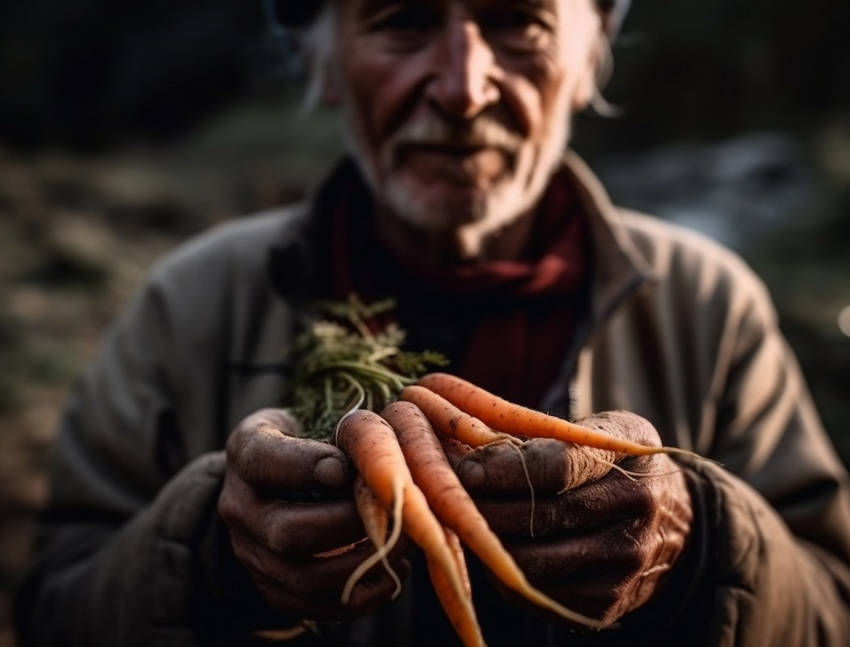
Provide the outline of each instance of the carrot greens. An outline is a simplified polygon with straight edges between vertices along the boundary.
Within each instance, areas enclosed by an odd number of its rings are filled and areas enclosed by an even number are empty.
[[[380,326],[381,320],[388,320],[395,303],[389,300],[366,304],[353,294],[345,302],[322,303],[321,309],[327,318],[317,320],[295,340],[291,353],[294,369],[294,377],[288,397],[292,412],[302,423],[304,437],[328,440],[335,426],[343,415],[358,405],[377,412],[395,400],[398,392],[432,367],[448,364],[441,354],[432,351],[414,352],[402,350],[407,335],[394,321]]]

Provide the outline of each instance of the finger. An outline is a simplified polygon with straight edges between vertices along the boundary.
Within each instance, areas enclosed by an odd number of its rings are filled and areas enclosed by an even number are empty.
[[[276,581],[259,574],[251,573],[252,580],[271,606],[289,615],[320,622],[331,622],[350,621],[361,617],[392,599],[397,591],[397,583],[385,570],[383,574],[366,578],[355,586],[347,603],[343,604],[339,594],[310,597],[294,593],[283,587]],[[411,565],[406,559],[394,564],[394,569],[400,581],[405,581],[411,572]]]
[[[644,520],[634,522],[625,521],[612,526],[603,532],[594,532],[552,542],[507,542],[506,547],[534,586],[569,607],[603,620],[614,620],[625,612],[645,602],[651,595],[659,578],[672,567],[672,561],[658,561],[659,548],[656,534],[651,529],[652,525]]]
[[[577,424],[601,431],[617,437],[633,441],[645,446],[660,447],[662,443],[658,432],[648,420],[636,414],[621,410],[597,413],[593,415],[576,421]]]
[[[563,489],[568,473],[568,445],[559,441],[548,439],[535,439],[518,446],[507,443],[494,443],[463,454],[457,451],[453,452],[455,468],[466,489],[484,494],[508,496],[529,491],[529,482],[537,494],[555,493]]]
[[[529,536],[532,529],[536,537],[543,537],[578,531],[584,532],[626,519],[640,518],[652,510],[653,498],[651,489],[645,484],[617,472],[612,472],[604,478],[554,496],[542,497],[519,496],[509,499],[475,496],[475,502],[495,533],[513,537]]]
[[[391,599],[399,593],[397,581],[386,571],[384,566],[378,565],[365,576],[352,590],[347,606],[356,612],[358,618],[359,617]],[[408,577],[412,569],[410,562],[405,559],[399,561],[389,562],[397,578],[403,583]]]
[[[344,585],[356,568],[374,552],[367,541],[360,542],[349,550],[338,555],[300,559],[285,559],[239,537],[233,537],[234,553],[272,604],[278,608],[316,619],[342,619],[338,616],[352,614],[359,615],[375,604],[389,599],[396,591],[396,581],[387,571],[382,563],[368,570],[355,586],[348,604],[341,605],[341,596]],[[402,557],[409,544],[403,540],[388,554],[388,563],[399,578],[403,579],[409,574],[410,566]]]
[[[545,584],[535,585],[541,592],[571,610],[587,617],[596,619],[605,624],[609,624],[617,620],[621,615],[622,598],[618,595],[624,582],[617,576],[603,574],[592,580],[560,585]],[[544,615],[553,621],[552,632],[564,631],[563,637],[556,644],[573,644],[577,638],[574,630],[587,631],[587,627],[579,623],[566,623],[558,616],[542,610],[497,580],[491,579],[504,598],[517,607],[525,608],[536,615]]]
[[[546,495],[603,476],[617,458],[615,454],[591,450],[549,439],[533,439],[523,443],[520,451],[508,443],[495,443],[473,450],[465,449],[457,443],[445,442],[446,452],[466,489],[483,494],[509,496],[528,488],[529,481],[537,494]],[[578,422],[584,426],[644,445],[659,446],[661,441],[656,430],[646,419],[626,411],[613,411],[598,414]]]
[[[269,424],[277,428],[284,434],[297,437],[301,435],[302,427],[300,422],[288,409],[274,408],[264,408],[255,412],[248,416],[238,425],[237,429],[251,429],[261,424]]]
[[[276,553],[287,555],[307,555],[330,550],[355,542],[364,536],[362,524],[353,501],[350,497],[310,503],[295,503],[258,497],[255,490],[229,472],[225,478],[225,484],[218,505],[219,513],[232,532],[238,532],[253,541]]]
[[[238,431],[232,443],[228,443],[228,459],[241,479],[255,488],[265,490],[319,491],[343,488],[351,483],[352,477],[348,459],[339,449],[327,443],[288,436],[269,423],[260,423],[249,431]]]
[[[627,525],[620,523],[601,533],[590,533],[552,542],[505,542],[505,546],[533,586],[567,607],[585,615],[605,621],[614,621],[634,598],[635,590],[640,586],[641,576],[647,553],[638,551],[633,547],[622,547],[619,535]],[[494,580],[503,595],[519,604],[525,603]]]
[[[308,555],[327,551],[359,541],[366,535],[353,500],[348,499],[316,504],[278,504],[268,507],[264,527],[264,544],[279,553],[290,555]]]
[[[656,550],[656,546],[649,540],[646,521],[622,520],[588,532],[575,532],[548,540],[506,539],[503,543],[531,582],[537,584],[554,583],[574,585],[602,577],[614,576],[624,578],[640,571]]]

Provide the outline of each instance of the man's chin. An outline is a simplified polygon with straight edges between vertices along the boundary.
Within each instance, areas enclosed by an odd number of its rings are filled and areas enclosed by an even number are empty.
[[[490,198],[486,191],[470,186],[441,186],[413,187],[400,183],[390,183],[385,193],[385,202],[390,211],[400,220],[415,228],[434,233],[443,232],[485,220],[490,210]]]

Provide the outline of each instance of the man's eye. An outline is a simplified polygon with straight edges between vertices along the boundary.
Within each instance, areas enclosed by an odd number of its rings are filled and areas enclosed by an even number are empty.
[[[422,31],[430,29],[437,25],[440,17],[433,11],[424,6],[420,6],[400,3],[381,12],[372,22],[372,30]]]
[[[527,45],[533,45],[545,33],[551,30],[549,23],[544,17],[533,11],[520,9],[507,9],[481,16],[479,20],[482,30],[497,36],[506,36],[515,39],[527,39]]]
[[[524,28],[529,25],[538,23],[536,17],[528,12],[519,10],[507,10],[485,16],[482,19],[483,26],[490,29],[497,30]]]

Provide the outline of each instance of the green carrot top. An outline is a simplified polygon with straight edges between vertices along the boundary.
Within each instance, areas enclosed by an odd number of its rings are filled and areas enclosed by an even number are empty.
[[[395,305],[391,299],[366,305],[353,293],[346,302],[320,303],[320,308],[329,318],[314,321],[306,331],[297,337],[290,352],[295,374],[285,397],[292,412],[302,424],[304,437],[325,440],[329,439],[337,422],[346,413],[358,405],[377,412],[394,400],[398,392],[431,368],[448,364],[444,356],[434,351],[413,352],[401,350],[407,334],[394,321],[378,328],[377,319],[391,311]]]

